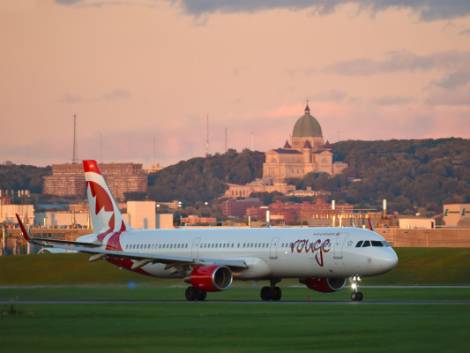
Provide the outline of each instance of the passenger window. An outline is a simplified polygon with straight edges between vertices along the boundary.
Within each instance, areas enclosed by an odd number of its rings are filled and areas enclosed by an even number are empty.
[[[362,248],[363,247],[369,247],[370,245],[370,241],[364,241]]]
[[[357,248],[358,246],[358,248],[362,246],[363,241],[359,241],[356,245]]]

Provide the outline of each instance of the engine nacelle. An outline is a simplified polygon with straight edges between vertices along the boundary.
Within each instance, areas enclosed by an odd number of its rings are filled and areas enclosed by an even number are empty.
[[[209,292],[220,291],[226,289],[231,285],[233,280],[233,276],[232,272],[228,267],[216,265],[212,265],[208,266],[200,266],[194,267],[190,275],[184,280],[193,286],[202,290]]]
[[[330,292],[334,292],[343,288],[346,282],[346,278],[323,278],[312,277],[308,278],[304,278],[299,280],[299,282],[305,284],[309,288],[321,292],[325,293]]]

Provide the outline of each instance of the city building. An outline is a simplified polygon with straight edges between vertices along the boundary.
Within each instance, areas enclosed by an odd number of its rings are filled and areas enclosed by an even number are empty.
[[[286,141],[284,147],[271,150],[265,153],[265,161],[263,165],[263,179],[271,178],[277,181],[283,181],[290,178],[301,178],[305,175],[311,172],[322,172],[332,175],[336,175],[342,173],[347,168],[347,164],[343,162],[333,162],[333,153],[328,141],[325,144],[321,127],[318,121],[310,113],[310,109],[307,103],[305,110],[304,115],[300,117],[294,125],[291,142]]]
[[[229,188],[225,191],[224,197],[231,198],[248,198],[253,193],[260,193],[264,192],[268,193],[277,192],[284,194],[287,194],[296,190],[295,185],[290,185],[284,182],[275,181],[271,178],[267,178],[263,179],[257,179],[254,181],[244,185],[237,184],[233,184],[229,183],[228,186]]]
[[[90,228],[91,223],[89,215],[88,210],[86,212],[64,211],[52,211],[36,212],[35,219],[35,225],[40,227],[53,228],[63,228],[67,227],[74,228]]]
[[[330,203],[325,202],[322,198],[318,198],[315,202],[306,202],[298,203],[277,201],[267,206],[259,206],[251,207],[246,210],[246,215],[252,219],[261,221],[266,219],[266,213],[269,209],[271,221],[282,224],[293,225],[328,226],[360,226],[365,224],[365,214],[355,211],[352,205],[348,204],[336,204],[334,209]]]
[[[143,193],[147,192],[147,176],[141,164],[131,163],[104,163],[99,165],[102,173],[106,179],[111,191],[116,199],[121,200],[125,199],[125,193]],[[66,164],[57,164],[52,166],[52,175],[44,177],[44,194],[59,196],[69,196],[82,197],[85,193],[85,184],[82,165],[77,163],[68,163]]]
[[[148,229],[152,229],[156,228],[156,201],[127,201],[127,220],[129,225],[133,228]]]
[[[259,207],[262,205],[261,201],[257,198],[249,198],[240,200],[234,199],[230,199],[222,202],[221,207],[222,212],[225,217],[229,217],[244,218],[246,215],[246,210],[251,207]]]
[[[157,223],[156,228],[161,229],[169,229],[174,228],[173,219],[173,214],[169,213],[157,213]]]
[[[443,209],[443,220],[445,225],[451,227],[470,227],[470,204],[469,203],[465,204],[444,204]]]
[[[185,217],[181,217],[181,224],[184,225],[188,226],[203,225],[216,225],[218,220],[214,217],[203,217],[196,215],[189,215]]]
[[[398,222],[399,220],[399,228],[402,229],[434,229],[435,227],[436,222],[434,218],[430,218],[414,216],[400,216]]]
[[[0,203],[0,223],[17,223],[16,214],[20,216],[24,223],[30,225],[34,224],[35,212],[34,205],[30,204],[6,204]]]

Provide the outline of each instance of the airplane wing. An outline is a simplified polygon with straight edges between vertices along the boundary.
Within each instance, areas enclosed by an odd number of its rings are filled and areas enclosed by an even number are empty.
[[[53,239],[31,237],[28,233],[18,214],[16,216],[23,235],[26,241],[39,246],[57,248],[91,254],[90,261],[93,261],[105,257],[125,258],[135,260],[134,265],[131,269],[136,269],[150,263],[161,263],[171,265],[210,265],[215,264],[237,269],[246,269],[248,267],[245,261],[238,259],[197,258],[178,256],[173,256],[164,254],[131,252],[103,249],[100,242],[91,243],[77,242]]]

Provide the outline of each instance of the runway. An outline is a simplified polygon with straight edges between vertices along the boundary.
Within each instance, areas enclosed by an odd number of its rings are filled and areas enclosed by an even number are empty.
[[[470,299],[468,300],[365,300],[361,302],[354,302],[349,300],[333,301],[303,301],[299,300],[272,302],[267,302],[247,300],[207,300],[203,302],[189,302],[185,300],[0,300],[0,305],[90,305],[141,305],[164,304],[208,305],[219,304],[233,304],[238,305],[242,304],[255,305],[470,305]]]

